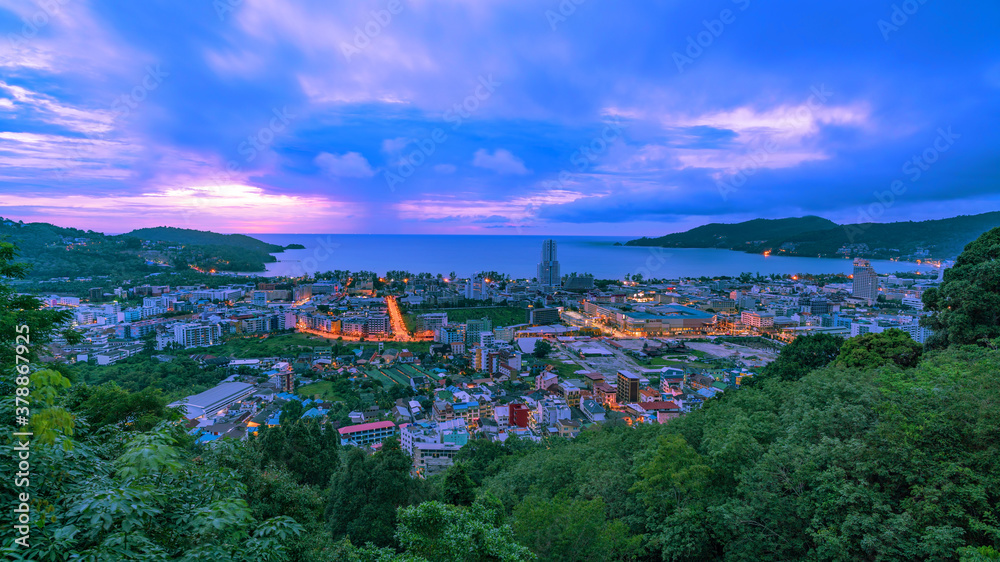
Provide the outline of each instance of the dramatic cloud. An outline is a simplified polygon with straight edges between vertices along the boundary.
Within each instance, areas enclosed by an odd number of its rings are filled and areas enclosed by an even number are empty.
[[[875,221],[931,218],[1000,209],[1000,169],[995,164],[1000,138],[1000,49],[995,30],[1000,8],[994,3],[928,2],[894,29],[879,23],[893,18],[893,5],[854,0],[838,3],[724,1],[635,3],[583,2],[562,18],[558,2],[529,3],[492,0],[443,2],[368,0],[344,3],[265,0],[174,3],[66,2],[14,0],[0,6],[0,216],[108,231],[169,224],[229,231],[313,231],[657,235],[707,222],[808,214],[854,222],[897,179],[907,188]],[[934,162],[912,169],[931,150]],[[727,8],[736,17],[714,23]]]

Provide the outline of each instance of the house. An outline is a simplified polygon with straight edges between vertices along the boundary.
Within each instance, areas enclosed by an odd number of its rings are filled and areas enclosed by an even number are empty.
[[[606,411],[596,400],[588,398],[581,401],[580,408],[583,413],[591,422],[598,423],[605,421],[605,417]]]
[[[396,423],[389,421],[379,421],[348,426],[338,429],[341,437],[341,444],[344,446],[351,445],[359,447],[382,442],[387,438],[396,435]]]
[[[565,438],[575,438],[580,433],[581,424],[578,420],[568,419],[560,419],[556,421],[556,426],[559,435]]]
[[[654,414],[658,423],[664,423],[681,415],[681,408],[676,402],[670,401],[659,401],[655,402],[645,402],[638,405],[648,413]]]

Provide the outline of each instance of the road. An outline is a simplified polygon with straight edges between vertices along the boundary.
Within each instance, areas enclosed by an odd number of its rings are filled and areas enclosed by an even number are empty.
[[[385,299],[390,318],[391,328],[395,341],[405,342],[414,341],[407,329],[397,302],[395,296],[386,296]]]

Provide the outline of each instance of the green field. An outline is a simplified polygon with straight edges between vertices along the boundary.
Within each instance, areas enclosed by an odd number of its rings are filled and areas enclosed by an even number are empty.
[[[659,358],[655,358],[645,364],[655,367],[660,366],[683,368],[687,367],[698,368],[712,368],[710,364],[698,361],[674,360]]]
[[[449,323],[463,323],[470,319],[477,319],[485,317],[490,319],[494,327],[515,325],[527,323],[528,313],[526,309],[514,307],[470,307],[466,308],[450,308],[415,310],[403,315],[408,330],[415,330],[416,318],[419,314],[447,312]]]
[[[363,374],[371,379],[381,381],[384,386],[390,386],[396,384],[404,386],[409,386],[409,378],[412,376],[426,376],[433,379],[434,375],[415,366],[409,365],[395,365],[391,366],[370,367],[364,370]]]
[[[298,395],[307,398],[315,398],[318,394],[323,401],[334,401],[342,399],[332,391],[332,383],[328,381],[319,382],[299,387],[294,391]]]
[[[547,365],[552,365],[558,375],[563,378],[572,378],[577,377],[576,372],[585,368],[575,363],[571,364],[567,364],[554,360],[545,360],[538,362]]]
[[[251,358],[285,355],[307,351],[311,351],[312,347],[328,345],[325,339],[319,337],[300,333],[269,335],[251,335],[231,337],[228,341],[220,345],[210,347],[184,350],[185,355],[196,353],[204,353],[222,357]]]

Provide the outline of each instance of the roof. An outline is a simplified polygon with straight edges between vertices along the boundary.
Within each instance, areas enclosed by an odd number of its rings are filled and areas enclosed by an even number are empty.
[[[380,421],[376,422],[372,422],[348,426],[337,430],[342,435],[346,435],[364,431],[379,429],[384,429],[397,426],[393,421]]]
[[[246,383],[230,382],[224,383],[203,392],[189,396],[183,400],[167,405],[173,407],[184,406],[188,418],[194,418],[225,407],[240,399],[253,393],[254,385]]]
[[[680,410],[679,406],[674,401],[654,401],[652,402],[648,402],[640,403],[639,406],[646,411],[663,410]]]

